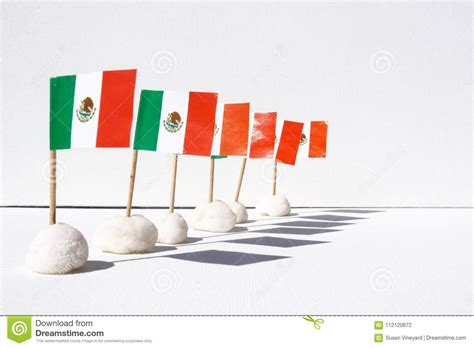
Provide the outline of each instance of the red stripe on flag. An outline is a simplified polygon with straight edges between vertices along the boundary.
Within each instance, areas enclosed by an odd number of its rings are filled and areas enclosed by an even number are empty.
[[[212,148],[212,144],[214,135],[215,117],[218,94],[216,93],[190,92],[189,95],[187,122],[184,143],[184,154],[206,156],[210,156]]]
[[[96,147],[129,147],[130,143],[130,136],[133,117],[133,107],[136,76],[137,70],[123,70],[119,71],[104,71],[103,75],[99,116]]]
[[[304,124],[299,122],[284,121],[281,135],[277,152],[276,157],[276,161],[279,162],[294,165],[296,160],[298,150],[303,129]]]
[[[220,155],[227,156],[247,156],[249,124],[249,115],[250,103],[241,103],[239,104],[224,104],[224,110],[220,151]]]
[[[328,125],[326,121],[312,121],[310,128],[309,158],[326,158],[327,135]]]
[[[255,113],[254,118],[254,122],[251,141],[249,157],[252,158],[272,158],[274,153],[275,137],[277,114],[276,112],[272,112],[268,113]]]

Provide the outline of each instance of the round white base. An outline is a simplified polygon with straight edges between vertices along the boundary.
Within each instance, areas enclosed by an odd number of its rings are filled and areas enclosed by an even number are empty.
[[[236,216],[236,224],[248,222],[248,214],[246,210],[246,208],[241,202],[237,202],[233,201],[232,202],[228,202],[227,204],[231,209]]]
[[[71,226],[63,223],[58,223],[42,229],[33,241],[30,247],[27,257],[27,264],[30,269],[36,273],[51,274],[63,274],[75,269],[79,268],[86,263],[88,256],[88,245],[83,235],[78,230]]]
[[[206,202],[197,206],[195,211],[196,215],[193,227],[194,229],[212,232],[229,232],[234,226],[236,222],[236,216],[228,205],[221,201],[216,200],[210,203]]]
[[[156,225],[158,229],[158,242],[166,244],[179,244],[184,242],[187,238],[188,225],[183,217],[178,213],[174,212],[160,217],[156,220]]]
[[[275,217],[282,216],[286,216],[290,213],[291,209],[290,205],[286,196],[280,194],[272,195],[265,197],[259,201],[255,209],[262,215],[266,215]]]
[[[134,215],[130,217],[122,216],[116,216],[103,222],[98,227],[96,231],[94,241],[95,245],[103,251],[119,254],[144,253],[152,250],[157,240],[158,234],[157,229],[153,223],[142,215]]]

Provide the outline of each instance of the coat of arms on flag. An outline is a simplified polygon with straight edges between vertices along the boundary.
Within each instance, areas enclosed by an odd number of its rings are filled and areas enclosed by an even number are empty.
[[[175,111],[168,113],[167,117],[164,121],[163,119],[164,128],[169,132],[174,133],[180,130],[183,124],[183,121],[179,112]]]
[[[88,96],[82,100],[81,103],[80,107],[76,110],[76,116],[78,117],[79,121],[84,123],[88,121],[94,116],[96,109],[94,105],[94,103],[91,97]]]
[[[303,133],[302,134],[300,140],[300,144],[298,145],[302,146],[306,144],[308,140],[307,136]]]

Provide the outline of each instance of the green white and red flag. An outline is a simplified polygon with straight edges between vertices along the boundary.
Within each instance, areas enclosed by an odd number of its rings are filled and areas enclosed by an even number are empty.
[[[55,150],[75,148],[101,148],[130,147],[130,135],[133,118],[133,107],[136,76],[137,70],[116,70],[55,77],[50,79],[50,149]]]
[[[298,153],[298,157],[305,158],[326,158],[328,125],[327,121],[305,121],[304,124],[303,131],[301,136],[299,149]]]
[[[141,92],[134,142],[134,149],[141,150],[159,151],[168,153],[210,156],[212,147],[218,94],[203,92],[182,92],[151,90],[142,90]]]
[[[250,137],[251,137],[248,154],[249,158],[274,158],[275,139],[277,118],[277,112],[268,112],[266,113],[255,113],[252,119],[250,128],[252,129]]]
[[[216,122],[214,130],[214,137],[211,154],[214,156],[246,156],[247,154],[249,134],[249,121],[250,103],[243,103],[223,104],[219,103],[217,107],[216,116]]]
[[[293,165],[295,164],[299,147],[304,124],[301,122],[297,122],[284,120],[280,123],[281,125],[281,131],[277,130],[277,142],[275,160],[278,162]]]

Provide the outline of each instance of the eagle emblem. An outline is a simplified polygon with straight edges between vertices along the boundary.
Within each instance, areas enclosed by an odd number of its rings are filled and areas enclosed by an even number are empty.
[[[306,144],[308,140],[305,134],[303,132],[300,139],[300,141],[299,145],[302,146]]]
[[[165,128],[168,132],[174,133],[178,131],[179,131],[182,126],[183,122],[181,117],[179,113],[176,111],[172,111],[174,112],[170,112],[165,120],[163,120],[163,124]]]
[[[85,97],[81,102],[80,108],[76,109],[76,115],[80,122],[84,123],[89,121],[94,115],[96,111],[96,109],[94,105],[94,103],[91,97]]]

